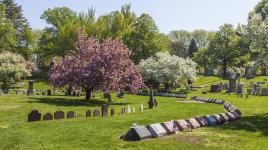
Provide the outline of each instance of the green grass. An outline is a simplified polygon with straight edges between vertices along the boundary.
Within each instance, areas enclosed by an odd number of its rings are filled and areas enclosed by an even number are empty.
[[[0,96],[0,149],[80,149],[130,149],[134,150],[155,149],[217,149],[235,149],[239,150],[244,149],[254,150],[263,149],[268,149],[268,97],[252,96],[248,98],[237,98],[235,94],[229,96],[223,93],[210,94],[204,95],[201,94],[202,88],[197,91],[193,91],[189,93],[189,97],[195,95],[218,98],[231,102],[236,106],[241,109],[243,116],[240,120],[220,126],[195,129],[191,132],[185,132],[161,138],[151,139],[140,142],[126,142],[119,139],[120,136],[128,131],[133,122],[140,125],[144,125],[177,119],[184,119],[196,116],[217,113],[225,111],[222,105],[211,104],[181,103],[184,99],[172,98],[156,97],[160,105],[155,109],[149,110],[147,105],[148,97],[127,94],[124,98],[120,99],[113,97],[113,102],[109,103],[109,108],[115,108],[117,114],[113,117],[109,116],[104,118],[99,117],[95,118],[85,118],[85,112],[88,110],[100,109],[100,105],[107,102],[103,100],[95,100],[91,103],[83,100],[83,97],[47,96],[24,96],[8,95]],[[30,123],[27,122],[27,114],[33,109],[37,109],[44,115],[47,111],[52,113],[58,110],[62,110],[66,113],[71,110],[75,112],[83,115],[83,119],[67,119],[56,121],[42,121]],[[198,85],[216,83],[222,81],[218,77],[202,77],[197,81]],[[131,105],[136,108],[136,113],[120,115],[120,111],[123,106],[122,103]],[[45,89],[49,87],[44,81],[39,84],[35,84],[35,88]],[[145,112],[139,112],[139,105],[142,103],[145,107]],[[258,77],[255,81],[263,80],[266,77]],[[100,97],[100,93],[95,93],[96,97]],[[249,83],[252,80],[242,80]]]

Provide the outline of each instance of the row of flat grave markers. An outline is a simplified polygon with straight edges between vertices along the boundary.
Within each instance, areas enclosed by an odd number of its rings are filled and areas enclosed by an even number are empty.
[[[192,97],[193,100],[219,104],[224,105],[224,106],[228,111],[228,112],[210,115],[193,117],[193,118],[178,120],[173,120],[161,123],[158,123],[145,126],[139,126],[135,124],[132,125],[130,129],[126,134],[122,136],[123,139],[127,141],[140,141],[145,139],[152,138],[160,137],[184,131],[190,131],[197,128],[209,126],[214,126],[222,124],[228,122],[234,121],[240,118],[241,114],[240,110],[235,107],[231,104],[222,100],[200,97],[194,96],[196,97]]]

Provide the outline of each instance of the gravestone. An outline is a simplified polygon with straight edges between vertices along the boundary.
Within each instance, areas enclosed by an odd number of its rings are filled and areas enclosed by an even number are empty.
[[[217,114],[213,114],[212,117],[214,117],[219,125],[220,124],[221,124],[225,122],[225,120],[221,118],[221,116]]]
[[[43,117],[43,119],[44,121],[53,120],[53,115],[50,113],[46,113]]]
[[[233,121],[237,119],[236,118],[232,113],[228,112],[224,113],[229,117],[229,121]]]
[[[132,113],[135,113],[135,109],[136,108],[132,107]]]
[[[240,94],[244,93],[244,84],[240,82],[239,82],[237,86],[237,93]]]
[[[19,91],[18,90],[15,91],[17,96],[18,94],[19,96]]]
[[[218,84],[212,84],[211,86],[211,90],[209,91],[214,92],[220,92],[220,85]]]
[[[261,87],[257,87],[256,90],[256,95],[260,96],[261,94]]]
[[[91,111],[89,110],[87,111],[86,112],[86,117],[91,117]]]
[[[113,107],[111,110],[111,116],[114,116],[115,112]]]
[[[249,87],[251,89],[253,89],[254,82],[250,82]]]
[[[108,105],[104,104],[102,106],[102,117],[107,117],[108,115]]]
[[[47,91],[47,95],[50,96],[52,95],[52,93],[51,89],[48,89]]]
[[[75,117],[75,113],[73,111],[69,111],[67,114],[67,118],[74,118]]]
[[[54,119],[56,120],[60,119],[64,119],[64,112],[62,111],[56,111],[54,114]]]
[[[32,110],[28,115],[28,122],[40,121],[41,119],[41,113],[38,112],[38,110]]]
[[[261,92],[261,96],[268,96],[268,88],[262,88]]]
[[[210,125],[209,124],[207,120],[202,116],[200,117],[196,117],[196,119],[200,125],[202,127]]]
[[[206,118],[209,125],[210,126],[216,126],[217,124],[217,122],[215,118],[209,115],[205,116],[205,118]]]
[[[230,79],[229,82],[229,87],[228,91],[231,92],[233,92],[236,87],[236,80],[234,79]]]
[[[167,135],[167,133],[165,129],[159,124],[150,124],[152,125],[148,125],[147,127],[153,138],[154,137],[161,137],[162,136]]]
[[[190,131],[191,129],[190,125],[188,124],[189,123],[184,120],[177,120],[175,121],[174,122],[176,126],[177,126],[180,131]]]
[[[131,113],[131,109],[129,104],[127,108],[127,113]]]
[[[34,95],[33,84],[34,84],[34,80],[29,80],[28,94],[29,95]]]
[[[168,121],[168,122],[161,123],[162,127],[165,129],[168,135],[173,134],[177,132],[179,132],[179,130],[177,126],[175,124],[173,120],[172,121]]]
[[[124,140],[129,141],[139,141],[147,139],[152,137],[152,136],[148,129],[144,126],[134,126],[136,127],[131,127],[131,128],[124,136]]]
[[[96,117],[100,115],[100,111],[98,110],[94,110],[93,115],[93,117]]]
[[[195,118],[191,118],[187,120],[186,121],[191,125],[189,126],[193,129],[201,127],[200,126],[200,125]]]
[[[121,108],[121,114],[124,114],[125,112],[125,108],[123,108],[125,107]]]
[[[224,121],[225,119],[225,122],[229,121],[231,119],[224,113],[220,113],[219,115],[221,116]]]
[[[230,112],[235,116],[235,119],[239,119],[240,117],[240,116],[236,111],[232,111],[234,112]]]
[[[143,112],[143,104],[141,104],[140,107],[140,112]]]

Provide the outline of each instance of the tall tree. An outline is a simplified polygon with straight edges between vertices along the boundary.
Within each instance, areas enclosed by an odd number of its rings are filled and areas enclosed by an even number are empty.
[[[187,31],[183,30],[177,30],[175,31],[171,31],[168,36],[169,36],[171,43],[171,54],[177,55],[177,56],[185,58],[189,56],[188,52],[188,48],[190,41],[191,37],[191,33]]]
[[[127,47],[121,41],[105,40],[102,44],[98,43],[95,39],[82,36],[78,35],[77,53],[65,58],[58,62],[56,62],[52,69],[52,73],[50,79],[55,87],[62,87],[67,85],[73,87],[80,87],[85,89],[86,93],[86,99],[91,99],[91,93],[93,89],[102,90],[117,90],[127,88],[133,91],[137,91],[142,85],[142,79],[140,74],[136,66],[132,62],[129,58],[129,52]]]
[[[235,65],[236,62],[237,64],[237,60],[246,54],[247,54],[247,49],[245,49],[239,45],[241,38],[237,34],[234,28],[231,24],[225,24],[219,28],[219,31],[217,31],[214,37],[210,42],[208,49],[209,53],[209,57],[212,57],[215,64],[220,64],[222,67],[223,76],[226,77],[227,75],[227,67],[230,66]]]
[[[17,41],[16,48],[17,46],[17,51],[22,54],[24,53],[24,50],[29,48],[28,46],[31,41],[31,39],[29,39],[29,34],[31,34],[31,29],[29,24],[27,20],[23,15],[23,11],[21,6],[14,2],[14,0],[5,0],[1,1],[1,4],[4,4],[6,8],[6,19],[10,21],[13,25],[16,30],[16,35]]]
[[[0,5],[0,37],[0,51],[13,51],[16,46],[16,31],[13,25],[10,21],[6,19],[6,14],[5,5],[1,4]]]
[[[188,50],[189,56],[190,57],[192,58],[194,56],[194,52],[195,54],[198,50],[197,43],[196,45],[195,39],[192,38],[190,42]]]
[[[139,63],[141,59],[145,59],[160,51],[168,51],[169,49],[169,42],[165,35],[159,33],[158,27],[156,25],[152,17],[147,14],[142,14],[141,16],[137,18],[136,22],[134,23],[134,27],[133,31],[128,34],[123,38],[124,42],[128,47],[131,51],[131,57],[135,64]]]

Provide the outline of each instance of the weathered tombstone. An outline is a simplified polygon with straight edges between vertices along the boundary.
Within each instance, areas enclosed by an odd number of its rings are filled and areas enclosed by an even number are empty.
[[[268,96],[268,88],[262,88],[261,92],[261,96]]]
[[[51,89],[48,89],[47,91],[47,95],[50,96],[52,95],[52,93]]]
[[[225,120],[225,122],[229,121],[231,119],[224,113],[223,113],[218,114],[222,117],[221,118]]]
[[[261,94],[261,87],[257,87],[256,90],[256,95],[260,96]]]
[[[159,124],[150,124],[152,125],[148,125],[147,127],[153,138],[154,137],[161,137],[162,136],[167,135],[167,133],[165,129]]]
[[[64,119],[64,112],[62,111],[56,111],[54,114],[54,119],[56,120],[60,119]]]
[[[91,111],[89,110],[87,111],[86,112],[86,117],[91,117]]]
[[[237,93],[240,94],[244,93],[244,84],[240,82],[239,82],[237,86]]]
[[[174,122],[176,126],[177,126],[180,131],[190,131],[191,129],[190,125],[184,120],[177,120],[175,121]]]
[[[136,127],[131,127],[131,128],[124,136],[124,140],[129,141],[140,141],[146,139],[153,137],[152,136],[148,129],[144,126],[134,126]]]
[[[189,126],[193,129],[201,127],[200,126],[200,125],[195,118],[191,118],[187,120],[186,121],[191,125]]]
[[[127,113],[131,113],[131,109],[129,104],[127,108]]]
[[[41,119],[41,113],[38,112],[38,110],[32,110],[28,115],[28,122],[40,121]]]
[[[209,91],[214,92],[220,92],[220,85],[218,84],[212,84],[211,86],[211,90]]]
[[[34,81],[35,80],[29,80],[28,94],[29,95],[33,95],[34,93],[33,87]]]
[[[69,111],[67,114],[67,118],[69,119],[70,118],[74,118],[75,117],[75,113],[73,111]]]
[[[135,109],[136,108],[132,107],[132,113],[135,113]]]
[[[177,132],[179,132],[179,130],[177,126],[175,124],[173,120],[172,121],[168,121],[168,122],[161,123],[162,127],[165,129],[168,135],[173,134]]]
[[[236,80],[234,79],[230,79],[229,82],[229,87],[228,91],[231,92],[233,92],[236,87]]]
[[[207,120],[202,116],[200,117],[196,117],[196,119],[200,125],[202,127],[210,125],[209,124]]]
[[[229,112],[224,113],[229,117],[229,121],[233,121],[236,120],[235,116],[231,113]]]
[[[102,117],[107,117],[108,115],[108,105],[104,104],[102,106]]]
[[[100,111],[98,110],[94,110],[93,115],[93,117],[96,117],[100,115]]]
[[[115,112],[113,107],[111,110],[111,116],[114,116]]]
[[[19,91],[18,90],[15,91],[17,96],[18,94],[19,96]]]
[[[46,113],[43,117],[43,119],[44,121],[53,120],[53,115],[50,113]]]
[[[250,82],[249,87],[251,89],[253,89],[254,82]]]
[[[226,121],[219,116],[221,115],[215,114],[211,116],[214,117],[219,125],[220,124],[221,124],[225,122]]]
[[[121,108],[121,114],[124,114],[125,112],[125,108],[123,108],[125,107]]]
[[[205,117],[207,120],[210,126],[216,126],[217,124],[217,122],[215,118],[209,115],[205,116]]]
[[[141,104],[140,107],[140,112],[143,112],[143,104]]]

